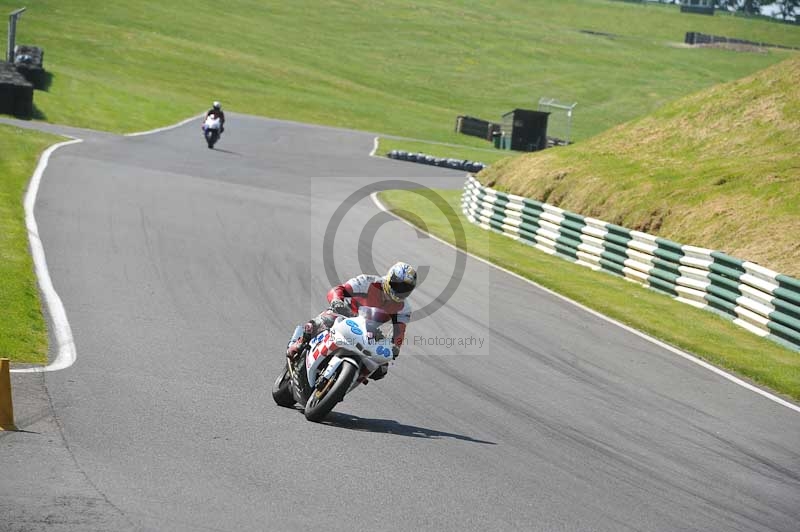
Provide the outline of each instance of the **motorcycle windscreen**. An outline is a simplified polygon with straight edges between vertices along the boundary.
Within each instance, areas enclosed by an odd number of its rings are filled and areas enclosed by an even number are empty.
[[[391,348],[394,331],[394,327],[392,323],[392,316],[383,310],[377,307],[369,307],[363,306],[359,308],[358,316],[364,318],[367,331],[366,337],[370,345],[383,345]]]

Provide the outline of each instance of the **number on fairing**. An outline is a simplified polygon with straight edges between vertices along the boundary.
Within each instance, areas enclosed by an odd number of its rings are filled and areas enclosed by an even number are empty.
[[[358,327],[357,323],[352,320],[349,319],[345,321],[345,324],[349,326],[351,330],[352,333],[360,336],[363,335],[363,331]]]
[[[388,358],[392,356],[392,351],[389,349],[383,346],[378,346],[376,350],[376,353],[380,356],[384,356],[382,357]]]

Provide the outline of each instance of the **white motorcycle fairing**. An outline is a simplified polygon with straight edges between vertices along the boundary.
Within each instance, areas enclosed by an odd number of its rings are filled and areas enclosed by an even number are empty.
[[[206,119],[204,123],[204,129],[220,129],[221,125],[221,119],[214,115],[209,115]]]
[[[273,383],[272,396],[277,405],[288,408],[300,404],[308,421],[319,422],[359,384],[366,384],[366,379],[383,366],[388,365],[394,358],[392,337],[394,329],[392,316],[378,307],[363,307],[358,308],[358,316],[350,318],[337,314],[330,329],[321,332],[302,347],[302,357],[287,357],[284,367]],[[292,345],[303,337],[304,327],[298,325],[288,345]]]
[[[331,330],[322,332],[310,341],[306,359],[307,379],[311,388],[315,388],[319,376],[329,380],[333,376],[342,362],[351,364],[357,368],[364,367],[366,374],[370,375],[382,365],[387,365],[392,359],[391,341],[387,338],[375,340],[376,323],[369,319],[368,312],[356,317],[350,318],[339,317]],[[322,362],[328,360],[322,375],[319,375],[319,369]],[[358,385],[359,380],[355,379],[348,390],[348,392]]]

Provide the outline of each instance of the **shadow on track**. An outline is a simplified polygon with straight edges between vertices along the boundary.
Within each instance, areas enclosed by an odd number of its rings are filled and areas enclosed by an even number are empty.
[[[354,415],[332,412],[325,419],[322,424],[346,429],[369,432],[392,434],[410,437],[430,439],[451,438],[463,441],[491,445],[496,445],[496,443],[472,438],[468,436],[440,431],[414,426],[402,424],[394,420],[362,418]]]
[[[0,431],[0,440],[4,439],[3,438],[12,434],[28,434],[41,435],[41,432],[31,431],[18,428],[15,430],[8,430]]]
[[[238,156],[241,156],[241,154],[236,152],[215,147],[214,150],[215,151],[224,153],[231,154]]]

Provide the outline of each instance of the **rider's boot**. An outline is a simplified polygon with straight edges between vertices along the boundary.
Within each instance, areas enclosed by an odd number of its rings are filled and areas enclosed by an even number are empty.
[[[292,361],[302,350],[306,342],[305,338],[302,336],[299,338],[288,347],[286,355]]]
[[[286,355],[291,360],[292,360],[301,353],[303,349],[313,336],[314,328],[314,322],[307,322],[303,327],[303,334],[295,341],[289,345]]]

